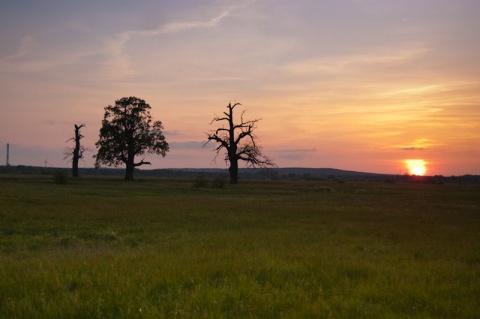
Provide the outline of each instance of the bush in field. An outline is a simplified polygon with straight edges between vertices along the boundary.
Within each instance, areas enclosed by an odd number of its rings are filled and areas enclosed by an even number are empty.
[[[208,186],[208,181],[202,173],[195,178],[193,186],[197,188],[204,188]]]
[[[225,187],[226,181],[224,179],[220,178],[215,178],[212,183],[211,187],[214,188],[223,189]]]
[[[199,174],[195,179],[193,185],[193,187],[198,188],[205,188],[209,187],[218,189],[222,189],[226,186],[226,182],[223,178],[218,177],[213,180],[212,181],[208,179],[202,174]]]
[[[54,174],[54,180],[55,184],[67,184],[68,180],[68,176],[65,172],[61,171],[56,171]]]

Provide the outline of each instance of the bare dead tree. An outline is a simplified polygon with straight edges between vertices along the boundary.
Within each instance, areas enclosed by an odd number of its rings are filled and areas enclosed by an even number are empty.
[[[76,145],[72,148],[67,148],[65,154],[65,159],[71,157],[72,159],[72,177],[79,177],[78,166],[79,159],[83,158],[83,154],[86,149],[82,146],[81,145],[80,141],[84,136],[80,133],[80,129],[86,125],[84,124],[79,125],[75,124],[74,126],[74,130],[75,134],[73,138],[71,138],[66,142],[70,141],[74,141]]]
[[[258,146],[256,142],[257,137],[254,133],[257,123],[262,119],[244,120],[245,109],[241,114],[239,124],[235,124],[234,119],[234,110],[237,106],[241,106],[241,103],[227,104],[228,111],[223,113],[222,117],[216,116],[210,124],[217,122],[222,123],[222,127],[207,133],[208,140],[205,145],[212,141],[216,142],[219,145],[215,148],[216,154],[215,159],[223,149],[226,153],[225,158],[225,162],[230,164],[229,168],[230,178],[230,184],[238,184],[238,178],[239,160],[245,161],[248,167],[276,167],[272,160],[262,154],[261,147]]]

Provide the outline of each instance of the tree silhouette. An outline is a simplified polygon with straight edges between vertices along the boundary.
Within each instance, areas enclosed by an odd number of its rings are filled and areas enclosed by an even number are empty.
[[[226,152],[225,161],[230,163],[229,169],[230,177],[230,184],[238,184],[238,178],[239,160],[245,161],[248,167],[277,167],[269,158],[262,154],[261,149],[256,142],[257,137],[254,133],[256,125],[261,119],[248,120],[244,120],[243,116],[245,111],[242,112],[239,125],[234,123],[234,111],[237,106],[241,106],[240,102],[233,104],[229,103],[227,106],[228,111],[223,113],[223,117],[216,116],[210,124],[217,122],[223,123],[221,127],[207,134],[208,140],[205,145],[212,141],[216,142],[218,145],[215,150],[217,157],[222,149]]]
[[[74,124],[74,130],[75,134],[73,138],[71,138],[66,142],[70,141],[74,141],[76,145],[72,148],[67,148],[65,154],[65,159],[72,157],[72,177],[77,177],[79,176],[78,165],[79,159],[83,158],[83,154],[86,149],[82,146],[81,145],[80,140],[84,137],[80,132],[80,128],[85,127],[85,123],[80,125]]]
[[[155,154],[164,157],[169,150],[169,146],[162,132],[163,127],[161,121],[156,121],[152,123],[150,112],[151,107],[144,100],[134,97],[125,97],[116,101],[114,106],[108,106],[104,108],[105,112],[100,131],[100,138],[95,145],[99,148],[98,153],[94,156],[95,160],[95,165],[98,169],[101,163],[116,167],[125,163],[126,167],[125,180],[133,180],[134,168],[142,165],[151,164],[143,159],[139,162],[135,162],[135,157],[146,154]]]

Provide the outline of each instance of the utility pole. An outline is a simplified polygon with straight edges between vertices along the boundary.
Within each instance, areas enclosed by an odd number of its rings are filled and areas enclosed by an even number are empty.
[[[6,161],[6,165],[7,167],[10,166],[9,161],[9,145],[7,142],[7,146]]]

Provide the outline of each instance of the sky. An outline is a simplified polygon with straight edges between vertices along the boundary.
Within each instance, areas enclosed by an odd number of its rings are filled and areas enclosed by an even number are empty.
[[[414,171],[432,175],[480,174],[480,0],[236,0],[114,0],[2,0],[0,8],[0,165],[6,165],[6,145],[10,145],[9,164],[57,167],[70,167],[70,161],[64,159],[65,147],[73,147],[74,124],[84,124],[82,144],[89,149],[79,167],[92,167],[105,107],[123,97],[136,96],[150,104],[153,120],[161,120],[170,150],[166,157],[147,157],[153,164],[142,169],[175,168],[227,168],[222,156],[215,159],[214,144],[204,145],[208,131],[217,128],[210,123],[215,116],[225,111],[228,103],[241,102],[245,119],[260,119],[256,132],[264,153],[280,167],[332,168],[377,173],[400,174],[412,173],[412,163],[423,163]]]

